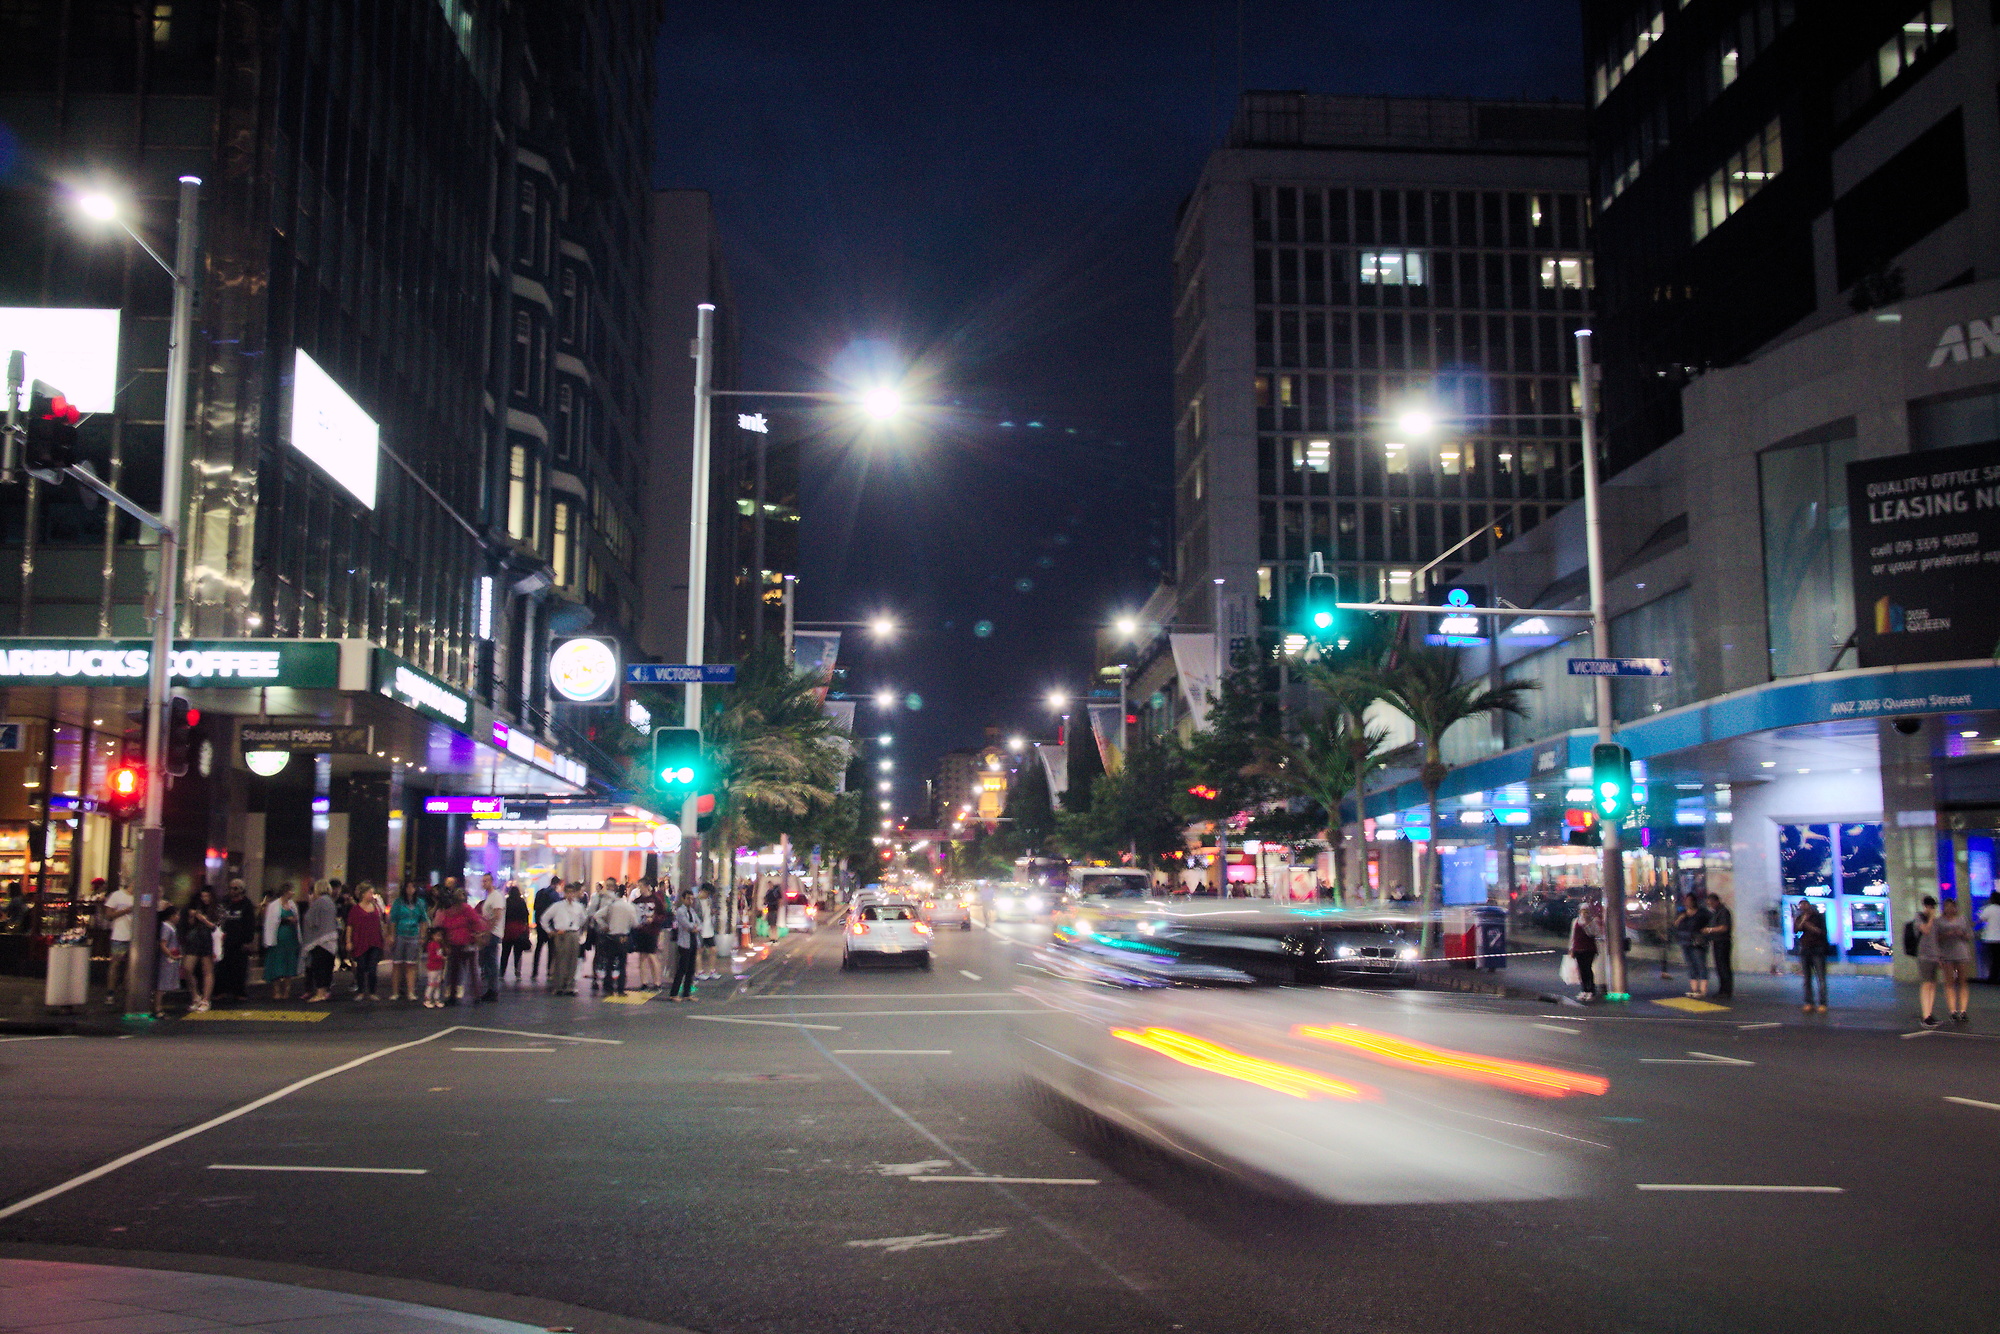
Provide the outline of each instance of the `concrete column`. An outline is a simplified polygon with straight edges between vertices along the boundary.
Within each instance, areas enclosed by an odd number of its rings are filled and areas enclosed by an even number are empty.
[[[248,892],[260,899],[274,888],[265,881],[266,814],[261,811],[243,813],[239,832],[234,841],[241,854],[242,862],[242,878]]]
[[[1922,896],[1937,893],[1937,757],[1943,750],[1944,720],[1938,715],[1910,719],[1882,719],[1877,724],[1886,872],[1889,885],[1894,972],[1897,981],[1917,981],[1916,960],[1901,952],[1902,925],[1915,917]]]

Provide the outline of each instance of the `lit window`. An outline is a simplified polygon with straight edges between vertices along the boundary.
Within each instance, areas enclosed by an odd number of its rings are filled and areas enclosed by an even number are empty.
[[[1530,197],[1529,206],[1529,213],[1531,226],[1538,228],[1542,226],[1545,213],[1545,204],[1542,196],[1536,195]]]
[[[1385,471],[1390,474],[1407,474],[1409,451],[1403,443],[1391,441],[1383,444]]]
[[[1877,57],[1879,86],[1886,87],[1905,70],[1912,66],[1953,24],[1951,0],[1932,0],[1902,25],[1900,32],[1881,47]]]
[[[153,9],[152,24],[152,40],[156,46],[166,46],[171,40],[173,8],[171,4],[156,4]]]
[[[1270,566],[1259,566],[1258,571],[1258,599],[1268,601],[1273,597],[1273,572]]]
[[[536,513],[538,494],[535,463],[524,446],[511,447],[508,492],[508,531],[510,538],[533,545],[537,536]]]
[[[1360,282],[1367,285],[1390,286],[1421,286],[1425,284],[1425,262],[1422,252],[1361,252],[1360,257]]]
[[[553,507],[553,540],[552,563],[555,584],[560,587],[568,587],[571,582],[571,568],[570,551],[572,539],[571,506],[564,501],[557,501]]]
[[[1322,474],[1329,473],[1331,444],[1329,440],[1311,440],[1305,442],[1303,459],[1305,467],[1311,471]]]
[[[1460,474],[1466,448],[1456,443],[1445,443],[1438,448],[1439,469],[1446,475],[1455,476]]]
[[[1593,103],[1601,103],[1608,94],[1664,34],[1665,17],[1660,0],[1653,0],[1649,19],[1635,15],[1622,32],[1613,36],[1613,44],[1604,61],[1594,69],[1592,81]]]
[[[1297,393],[1299,377],[1294,375],[1279,375],[1277,379],[1277,397],[1279,407],[1299,407],[1299,399]]]
[[[1783,159],[1779,120],[1773,119],[1760,134],[1754,136],[1696,190],[1693,199],[1693,237],[1697,242],[1743,207],[1746,202],[1783,169]]]
[[[1721,53],[1719,64],[1721,85],[1726,88],[1735,82],[1739,72],[1740,57],[1738,49],[1730,48]]]
[[[1542,258],[1540,265],[1541,286],[1546,289],[1581,290],[1585,285],[1584,261],[1579,258],[1551,258]]]

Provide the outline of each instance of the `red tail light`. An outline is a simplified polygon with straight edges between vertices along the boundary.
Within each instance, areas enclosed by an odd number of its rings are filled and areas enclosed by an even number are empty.
[[[868,934],[869,928],[865,921],[857,920],[851,924],[849,929],[851,934],[858,936]]]
[[[918,922],[912,924],[914,931],[921,935],[928,935],[932,934],[932,928],[924,923]]]

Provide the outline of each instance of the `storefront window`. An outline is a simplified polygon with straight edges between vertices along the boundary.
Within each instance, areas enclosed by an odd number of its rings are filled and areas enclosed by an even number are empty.
[[[1691,618],[1691,591],[1684,588],[1610,620],[1611,652],[1618,656],[1666,658],[1673,668],[1673,675],[1662,678],[1623,678],[1613,681],[1614,716],[1623,723],[1691,703],[1703,696],[1698,684]]]
[[[1760,456],[1765,583],[1771,674],[1775,678],[1828,671],[1854,631],[1845,466],[1856,458],[1856,442],[1851,434],[1842,438],[1771,450]]]
[[[1801,902],[1813,902],[1825,916],[1838,956],[1857,963],[1886,963],[1892,956],[1891,924],[1889,920],[1885,863],[1880,822],[1859,822],[1846,824],[1785,824],[1778,827],[1782,895],[1780,921],[1787,952],[1796,952],[1794,917]]]

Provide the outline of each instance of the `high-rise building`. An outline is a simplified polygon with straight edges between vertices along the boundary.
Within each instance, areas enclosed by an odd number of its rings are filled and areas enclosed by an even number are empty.
[[[2000,156],[1993,12],[1961,0],[1853,0],[1834,6],[1775,0],[1689,5],[1670,0],[1591,0],[1584,7],[1601,318],[1597,322],[1608,448],[1615,469],[1641,456],[1681,432],[1681,388],[1704,370],[1741,363],[1780,342],[1871,307],[2000,274],[2000,178],[1967,167]]]
[[[1211,154],[1179,217],[1174,263],[1176,629],[1210,627],[1219,613],[1231,641],[1285,626],[1296,610],[1310,556],[1319,555],[1349,598],[1411,600],[1579,493],[1580,461],[1569,379],[1574,329],[1586,320],[1591,300],[1582,109],[1572,104],[1345,97],[1255,91],[1244,96],[1226,145]]]
[[[615,723],[614,709],[575,710],[550,692],[550,638],[586,629],[629,644],[640,614],[635,541],[645,477],[642,274],[656,0],[585,0],[563,7],[406,0],[91,7],[25,0],[8,8],[0,110],[16,149],[0,197],[0,306],[114,310],[120,323],[114,400],[83,426],[82,456],[145,505],[159,503],[170,282],[116,227],[88,223],[72,205],[80,191],[106,191],[134,228],[171,255],[178,177],[201,178],[197,303],[182,525],[179,639],[272,665],[256,692],[203,676],[200,657],[174,669],[201,701],[212,755],[172,792],[168,863],[180,882],[240,865],[255,884],[323,873],[381,881],[465,869],[463,816],[420,817],[424,793],[576,794],[615,766],[590,738]],[[144,636],[151,543],[133,520],[82,503],[74,486],[27,485],[0,494],[0,541],[23,573],[0,588],[0,624],[72,658],[27,659],[82,670],[10,672],[5,708],[34,734],[24,753],[56,764],[45,799],[0,807],[0,845],[12,820],[75,850],[35,872],[49,885],[116,862],[93,802],[138,690],[89,680],[91,653]],[[373,741],[265,774],[243,769],[236,718],[268,712],[357,726]],[[49,346],[26,339],[29,376],[49,362]]]

